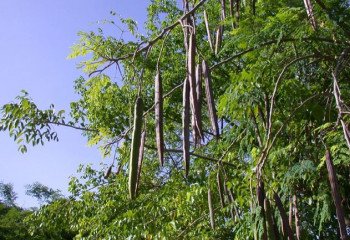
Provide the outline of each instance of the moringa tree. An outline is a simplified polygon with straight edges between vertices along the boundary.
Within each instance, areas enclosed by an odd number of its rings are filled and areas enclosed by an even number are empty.
[[[82,57],[81,66],[85,75],[75,81],[74,90],[82,97],[71,105],[70,120],[63,111],[54,112],[52,106],[47,110],[40,110],[25,92],[17,98],[17,102],[3,105],[0,130],[7,130],[18,143],[21,151],[26,152],[26,144],[37,144],[59,139],[50,126],[61,125],[82,130],[89,143],[99,145],[104,156],[113,157],[113,164],[105,174],[88,166],[80,168],[81,178],[72,178],[70,185],[71,197],[51,203],[29,218],[32,233],[49,229],[59,229],[63,225],[75,233],[77,239],[167,238],[174,239],[206,238],[211,239],[278,239],[282,237],[290,239],[347,239],[346,226],[349,215],[349,150],[350,146],[349,119],[349,86],[350,13],[348,1],[342,0],[289,1],[255,0],[246,1],[184,0],[181,6],[174,0],[153,0],[148,7],[147,34],[138,33],[135,20],[121,19],[136,40],[129,41],[113,36],[106,36],[101,28],[96,32],[81,32],[79,43],[72,47],[71,58]],[[121,75],[115,83],[108,74],[113,67]]]

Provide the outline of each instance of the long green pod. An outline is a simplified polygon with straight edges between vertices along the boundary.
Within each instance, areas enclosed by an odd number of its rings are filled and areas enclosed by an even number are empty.
[[[276,193],[274,193],[274,199],[277,207],[280,213],[281,218],[284,232],[285,237],[289,240],[295,239],[294,238],[292,231],[292,230],[289,224],[287,215],[282,203],[282,202],[278,194]]]
[[[142,98],[138,97],[135,104],[134,113],[134,121],[132,137],[132,138],[129,167],[129,195],[130,199],[134,199],[136,195],[137,176],[138,170],[138,165],[140,148],[141,140],[141,136],[143,117],[143,102]]]
[[[204,79],[205,86],[205,90],[208,108],[208,111],[212,129],[213,133],[214,136],[219,137],[219,129],[217,116],[214,99],[212,88],[210,73],[209,67],[208,67],[207,63],[203,60],[202,64]]]
[[[212,229],[215,229],[214,211],[212,200],[212,197],[211,190],[209,187],[208,192],[208,204],[209,212],[210,224]]]
[[[336,214],[338,221],[340,235],[342,240],[349,239],[347,236],[347,233],[345,221],[345,215],[344,210],[342,206],[342,200],[341,196],[339,192],[339,186],[335,170],[331,156],[330,152],[327,148],[326,153],[326,163],[331,190],[332,196],[334,203],[336,211]]]
[[[141,141],[139,151],[138,165],[137,176],[136,191],[135,189],[136,194],[137,194],[140,184],[140,180],[142,168],[144,153],[145,143],[146,137],[146,133],[145,129],[142,133],[141,137]]]
[[[202,127],[202,115],[201,117],[202,111],[202,72],[202,68],[201,64],[197,64],[196,67],[196,84],[197,102],[198,107],[197,118],[197,124],[199,136],[199,139],[196,141],[200,143],[202,139],[204,142],[204,139]]]
[[[195,34],[193,30],[191,34],[190,35],[189,42],[188,59],[187,57],[188,62],[187,65],[188,77],[190,88],[190,97],[192,116],[192,121],[193,137],[195,144],[197,143],[197,139],[200,139],[199,125],[198,120],[198,101],[196,87],[196,67],[195,63],[196,49],[196,43]]]
[[[225,206],[224,190],[224,188],[223,181],[219,170],[217,173],[217,182],[219,194],[221,206],[223,209]]]
[[[213,46],[211,34],[209,26],[208,16],[206,11],[204,10],[203,16],[204,14],[204,20],[207,33],[208,42],[211,50],[213,51],[211,52],[214,52],[214,48]]]
[[[155,114],[156,134],[156,142],[158,154],[159,161],[161,165],[162,167],[164,163],[164,142],[163,121],[163,91],[162,80],[161,75],[159,70],[157,68],[157,73],[155,79]]]
[[[183,104],[182,123],[183,143],[183,157],[185,168],[185,176],[187,177],[189,172],[190,156],[190,136],[189,131],[190,131],[189,127],[190,121],[190,88],[188,78],[186,78],[184,83],[183,90]]]

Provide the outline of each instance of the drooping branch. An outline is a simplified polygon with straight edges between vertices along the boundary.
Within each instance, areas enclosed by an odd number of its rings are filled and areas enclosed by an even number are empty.
[[[185,19],[189,16],[193,14],[198,8],[204,4],[207,0],[201,0],[198,4],[194,6],[191,10],[187,12],[183,15],[175,22],[169,26],[165,27],[156,37],[147,42],[146,41],[140,43],[138,48],[132,53],[130,53],[120,57],[112,59],[114,62],[118,62],[126,59],[133,58],[139,54],[147,50],[161,39],[163,38],[177,26]]]
[[[280,134],[282,131],[290,121],[292,118],[299,110],[301,108],[307,103],[312,100],[316,97],[320,95],[321,94],[314,94],[299,104],[283,123],[274,135],[270,143],[266,145],[262,151],[262,153],[260,156],[257,166],[257,178],[260,179],[265,162],[269,154],[269,153],[277,138]]]
[[[346,48],[342,53],[337,62],[337,65],[334,71],[332,71],[333,85],[333,94],[335,99],[336,105],[338,111],[339,117],[338,117],[341,123],[345,140],[350,151],[350,132],[345,122],[344,121],[343,116],[347,109],[344,109],[344,104],[341,97],[341,94],[338,82],[338,76],[341,71],[343,67],[347,62],[349,58],[349,56],[350,48]]]
[[[316,41],[329,43],[334,44],[340,44],[331,39],[323,38],[307,37],[305,38],[298,39],[292,38],[283,38],[280,40],[275,39],[264,42],[258,45],[256,45],[247,49],[237,53],[217,63],[210,67],[210,70],[213,70],[220,66],[244,55],[248,53],[262,48],[279,42],[280,43],[290,42],[305,41]],[[342,42],[341,44],[349,45],[349,43]]]
[[[54,125],[67,127],[72,128],[78,130],[80,130],[85,131],[98,133],[99,131],[96,129],[92,129],[88,128],[80,127],[73,125],[60,122],[57,122],[47,121],[46,124],[50,124]]]
[[[276,81],[273,92],[271,98],[270,103],[269,112],[268,116],[269,118],[267,122],[268,123],[267,132],[267,138],[266,142],[269,142],[270,137],[271,133],[272,125],[272,118],[274,109],[275,99],[277,92],[277,90],[284,75],[287,69],[295,63],[301,60],[303,60],[309,58],[318,57],[314,54],[311,54],[309,55],[298,57],[294,59],[285,65],[279,75],[277,80]]]

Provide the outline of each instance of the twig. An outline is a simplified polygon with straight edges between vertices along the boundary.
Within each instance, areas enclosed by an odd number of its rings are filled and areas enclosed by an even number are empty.
[[[294,115],[296,112],[308,102],[318,96],[320,94],[314,94],[299,104],[299,106],[295,108],[293,112],[291,113],[287,119],[278,130],[274,136],[269,144],[266,144],[259,159],[257,166],[257,178],[260,179],[262,171],[262,169],[268,156],[271,149],[274,143],[281,132]]]
[[[301,60],[313,57],[317,57],[316,56],[315,54],[310,54],[312,55],[309,55],[298,57],[294,59],[284,66],[282,70],[279,75],[274,87],[273,93],[272,93],[269,111],[269,118],[267,122],[268,123],[267,132],[267,138],[266,142],[268,142],[270,138],[271,131],[272,125],[272,117],[274,109],[275,98],[277,93],[277,90],[284,74],[289,67],[295,63]]]
[[[113,59],[114,62],[116,62],[127,59],[131,57],[133,57],[146,50],[153,45],[159,40],[163,38],[164,36],[178,25],[179,25],[181,21],[182,21],[196,11],[199,7],[203,5],[207,0],[201,0],[200,2],[189,11],[183,15],[176,21],[171,25],[165,28],[161,31],[161,33],[151,40],[147,42],[142,42],[138,45],[141,46],[144,44],[146,44],[146,45],[142,47],[137,49],[134,53],[130,53],[118,58]]]
[[[202,155],[192,152],[189,153],[189,154],[198,158],[204,159],[215,163],[219,163],[220,162],[225,165],[233,167],[236,167],[236,165],[228,162],[222,161],[219,160],[212,157]],[[164,149],[165,152],[181,153],[184,151],[181,149],[171,149],[167,148],[169,149]],[[145,147],[149,149],[156,150],[156,148],[148,145],[145,145]]]
[[[300,39],[290,38],[283,38],[279,41],[277,39],[275,40],[270,40],[268,41],[247,49],[238,53],[235,54],[217,63],[210,67],[210,70],[212,70],[236,58],[240,57],[245,54],[262,48],[264,47],[278,42],[280,43],[287,42],[293,42],[301,40],[302,41],[306,41],[310,40],[317,41],[325,42],[335,44],[337,44],[334,40],[325,38],[317,38],[311,37],[307,37],[305,38]],[[344,43],[348,45],[350,44],[346,43]]]
[[[73,128],[78,130],[87,131],[94,132],[98,133],[99,131],[95,129],[92,129],[81,127],[76,126],[68,124],[56,122],[48,121],[44,122],[47,124],[53,124],[59,126],[63,126]]]

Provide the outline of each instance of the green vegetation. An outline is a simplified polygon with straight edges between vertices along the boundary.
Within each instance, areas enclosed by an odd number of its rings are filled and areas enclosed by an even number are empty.
[[[147,34],[139,34],[136,23],[130,19],[119,19],[134,37],[134,41],[127,41],[116,36],[106,36],[101,28],[96,32],[81,32],[79,43],[72,47],[71,58],[81,58],[80,66],[85,75],[75,81],[74,89],[80,96],[79,100],[71,103],[71,111],[67,117],[64,111],[54,112],[52,106],[47,110],[39,110],[25,91],[14,102],[1,107],[0,130],[8,131],[18,144],[20,151],[25,152],[28,144],[34,145],[59,138],[50,126],[61,125],[81,130],[90,144],[99,146],[104,157],[113,158],[114,166],[106,179],[103,172],[84,165],[79,168],[80,176],[72,178],[69,187],[72,196],[51,201],[25,218],[32,237],[50,233],[53,239],[104,239],[348,239],[346,229],[349,225],[350,211],[350,133],[349,129],[350,73],[350,8],[347,0],[297,1],[292,0],[230,1],[203,0],[185,1],[182,9],[174,0],[152,0],[148,8]],[[135,102],[141,96],[145,111],[133,114]],[[115,82],[107,73],[114,66],[120,74],[120,81]],[[128,186],[129,170],[133,168],[131,200]],[[155,92],[162,93],[162,106],[157,108]],[[155,88],[155,76],[160,71],[162,83]],[[133,123],[136,116],[138,121],[137,134],[133,133]],[[141,130],[146,132],[145,144],[140,143]],[[130,157],[139,155],[136,148],[140,148],[141,158]],[[137,144],[132,144],[134,135],[137,135]],[[164,165],[160,166],[159,159],[164,159]],[[112,12],[113,24],[117,15]],[[159,115],[163,119],[159,127]]]

